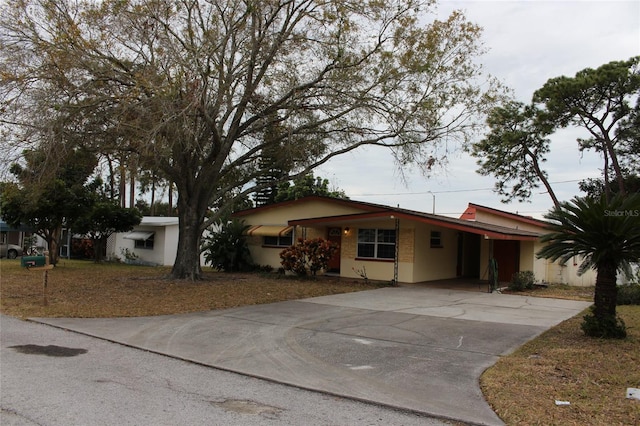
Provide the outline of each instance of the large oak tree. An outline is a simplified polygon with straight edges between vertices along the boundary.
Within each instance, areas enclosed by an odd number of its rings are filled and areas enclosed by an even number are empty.
[[[176,186],[178,195],[179,229],[178,253],[172,272],[173,277],[196,279],[201,275],[198,255],[202,230],[234,203],[229,194],[244,196],[259,189],[255,183],[262,170],[260,156],[275,144],[289,171],[283,182],[304,174],[333,157],[366,145],[389,146],[400,165],[432,163],[440,141],[466,141],[479,123],[475,119],[495,101],[496,86],[483,76],[477,60],[483,52],[479,28],[467,21],[462,13],[454,12],[445,20],[435,20],[433,0],[177,0],[171,1],[149,0],[18,0],[4,6],[0,17],[2,98],[3,121],[14,133],[11,142],[30,140],[21,136],[43,132],[49,122],[63,123],[68,131],[83,135],[86,145],[102,153],[124,152],[137,155],[138,166],[159,171]],[[275,135],[266,133],[275,128],[283,129]],[[212,205],[219,206],[212,216]]]

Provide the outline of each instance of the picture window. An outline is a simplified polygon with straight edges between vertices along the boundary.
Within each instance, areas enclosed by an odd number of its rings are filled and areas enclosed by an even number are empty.
[[[384,259],[395,259],[396,241],[396,231],[392,229],[358,229],[358,236],[357,257],[361,258]]]

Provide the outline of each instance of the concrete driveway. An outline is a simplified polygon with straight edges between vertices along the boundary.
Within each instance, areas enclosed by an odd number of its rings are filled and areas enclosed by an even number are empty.
[[[170,316],[104,319],[39,318],[35,321],[209,366],[305,388],[472,424],[497,425],[502,423],[484,400],[478,384],[480,374],[504,355],[553,326],[575,315],[591,304],[584,302],[407,286],[215,311]]]

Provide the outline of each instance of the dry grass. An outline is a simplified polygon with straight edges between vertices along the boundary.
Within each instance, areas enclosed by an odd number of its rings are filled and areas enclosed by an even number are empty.
[[[198,282],[168,280],[169,269],[158,267],[145,267],[111,263],[99,264],[84,261],[62,260],[56,268],[48,272],[47,299],[49,304],[43,307],[43,271],[21,269],[19,260],[1,259],[0,264],[0,312],[21,318],[34,317],[113,317],[146,316],[202,311],[273,302],[364,290],[379,287],[379,285],[360,281],[326,277],[302,279],[273,275],[245,274],[228,274],[205,270],[205,279]]]
[[[514,291],[505,290],[501,291],[506,294],[526,295],[541,297],[588,301],[593,301],[595,288],[593,286],[589,287],[583,287],[571,286],[564,284],[552,284],[547,287],[538,286],[533,289],[514,292]]]
[[[218,309],[369,289],[379,287],[375,283],[324,277],[313,280],[302,280],[253,274],[229,274],[206,272],[206,280],[194,283],[166,279],[169,269],[140,267],[118,264],[97,264],[79,261],[64,261],[49,273],[48,306],[43,306],[42,272],[22,269],[18,260],[4,260],[0,261],[0,312],[17,317],[95,317],[146,316]],[[623,341],[599,340],[584,337],[580,329],[581,315],[562,323],[500,360],[482,375],[481,384],[485,397],[500,417],[509,425],[640,425],[640,401],[625,398],[626,387],[640,387],[640,306],[620,306],[618,311],[628,327],[629,338]],[[593,300],[593,288],[577,288],[563,285],[517,293],[535,296],[587,300]],[[555,400],[570,401],[570,406],[556,406]]]
[[[626,388],[640,388],[640,306],[619,306],[617,311],[628,327],[628,338],[624,340],[604,340],[585,337],[580,329],[583,314],[566,321],[524,345],[512,354],[502,358],[481,376],[481,387],[488,402],[507,425],[640,425],[640,401],[625,398]],[[568,406],[556,405],[555,400],[571,402]]]

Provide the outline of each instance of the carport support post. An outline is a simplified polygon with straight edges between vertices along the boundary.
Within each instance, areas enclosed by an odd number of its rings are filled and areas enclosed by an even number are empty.
[[[396,239],[395,243],[394,266],[394,272],[393,285],[398,285],[399,250],[399,234],[400,222],[398,218],[395,218],[395,239]]]

